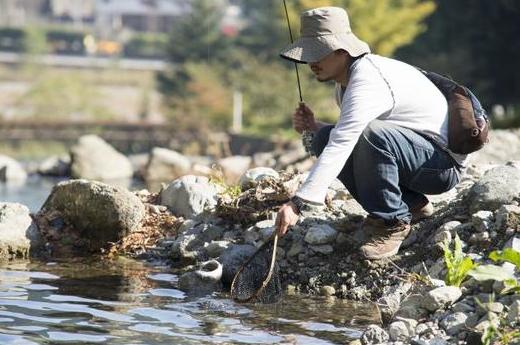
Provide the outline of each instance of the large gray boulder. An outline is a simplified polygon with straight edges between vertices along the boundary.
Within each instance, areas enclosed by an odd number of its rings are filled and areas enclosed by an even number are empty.
[[[120,153],[98,136],[94,135],[87,135],[81,137],[76,145],[70,150],[72,164],[71,165],[71,177],[76,178],[105,181],[109,180],[126,179],[133,177],[133,170],[132,165],[128,158]]]
[[[159,181],[164,182],[171,181],[190,172],[191,167],[191,163],[189,159],[181,154],[175,151],[163,148],[157,148],[152,149],[148,163],[145,170],[145,179],[148,181]]]
[[[481,210],[494,210],[505,204],[511,204],[515,197],[520,196],[520,170],[509,166],[500,166],[487,171],[482,178],[473,185],[468,194],[467,199],[468,204],[472,213]]]
[[[182,216],[186,218],[192,218],[206,211],[213,210],[217,203],[217,196],[222,188],[214,184],[210,183],[208,178],[203,176],[186,175],[170,183],[165,189],[161,191],[160,196],[161,204],[167,206],[175,215]]]
[[[0,181],[2,182],[17,181],[22,182],[26,180],[27,174],[20,164],[12,158],[5,155],[0,155]]]
[[[15,203],[0,203],[0,260],[2,260],[20,257],[26,258],[32,250],[38,249],[42,245],[42,240],[36,227],[30,215],[29,210],[26,206]]]
[[[138,197],[126,190],[99,182],[83,180],[72,180],[57,184],[44,204],[39,214],[47,214],[51,212],[59,212],[65,222],[71,225],[77,230],[81,232],[82,237],[89,241],[91,249],[98,249],[105,246],[109,242],[115,242],[139,228],[140,223],[145,215],[145,207]]]
[[[222,264],[216,260],[211,260],[206,262],[201,263],[200,267],[196,271],[187,272],[180,276],[179,281],[179,289],[187,293],[192,296],[200,296],[209,294],[222,289],[221,276],[222,278]]]

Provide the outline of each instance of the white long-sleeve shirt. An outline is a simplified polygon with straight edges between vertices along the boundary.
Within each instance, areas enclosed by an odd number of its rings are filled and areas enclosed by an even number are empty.
[[[368,54],[354,62],[350,69],[349,81],[344,92],[338,83],[336,90],[336,95],[340,109],[340,115],[335,128],[331,131],[329,141],[307,178],[296,194],[299,198],[318,203],[323,203],[329,186],[341,171],[352,152],[360,136],[365,128],[372,120],[377,119],[410,129],[428,136],[447,150],[448,136],[448,111],[446,99],[433,83],[418,70],[412,66],[396,60],[372,54]],[[450,153],[459,164],[464,165],[467,156]]]

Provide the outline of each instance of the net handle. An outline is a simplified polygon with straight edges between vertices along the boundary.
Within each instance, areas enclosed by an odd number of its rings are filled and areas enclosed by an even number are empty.
[[[269,241],[265,243],[244,263],[240,268],[235,275],[231,285],[231,293],[233,292],[234,288],[237,278],[241,273],[244,269],[261,250],[263,250],[264,246],[270,245],[272,241],[273,248],[270,266],[268,274],[264,280],[263,279],[262,285],[258,288],[256,292],[249,297],[244,299],[233,297],[234,300],[239,302],[244,303],[248,302],[259,296],[259,295],[265,288],[271,279],[275,263],[276,257],[278,237],[278,234],[275,229],[275,234]]]

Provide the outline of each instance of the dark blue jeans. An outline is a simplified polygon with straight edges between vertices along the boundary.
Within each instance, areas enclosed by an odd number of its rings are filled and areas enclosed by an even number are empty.
[[[365,129],[359,139],[352,153],[338,177],[361,206],[372,216],[384,219],[387,224],[392,224],[399,220],[409,222],[411,218],[409,209],[423,200],[425,194],[440,194],[453,188],[459,181],[459,168],[453,158],[432,141],[412,130],[374,119]],[[319,156],[327,145],[330,133],[334,126],[327,126],[320,129],[316,134],[313,144],[314,150]]]

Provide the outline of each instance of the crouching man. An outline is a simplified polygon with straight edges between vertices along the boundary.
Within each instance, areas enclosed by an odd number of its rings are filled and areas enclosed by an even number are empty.
[[[308,177],[291,201],[281,207],[277,217],[277,231],[282,236],[297,222],[301,209],[311,204],[323,204],[328,188],[336,177],[344,184],[351,194],[369,214],[362,227],[363,234],[366,239],[360,250],[366,259],[382,259],[396,254],[402,242],[410,232],[410,223],[433,214],[433,207],[424,194],[439,194],[450,190],[459,182],[461,169],[467,156],[455,154],[448,150],[448,110],[446,98],[429,79],[413,66],[396,60],[371,54],[368,45],[352,33],[346,11],[335,7],[323,7],[304,12],[301,18],[301,37],[282,51],[281,56],[297,63],[307,63],[319,82],[336,81],[336,98],[340,108],[339,120],[333,126],[316,120],[312,111],[305,104],[301,103],[293,116],[293,125],[298,132],[313,133],[312,149],[318,157]]]

